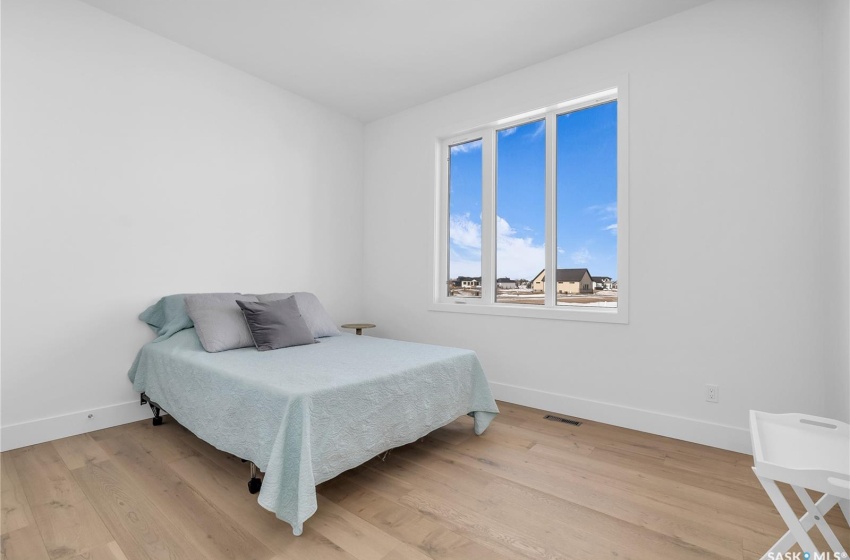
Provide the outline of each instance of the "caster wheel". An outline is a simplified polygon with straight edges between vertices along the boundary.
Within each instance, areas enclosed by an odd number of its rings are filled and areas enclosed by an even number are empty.
[[[248,485],[249,492],[252,494],[256,494],[261,490],[262,480],[258,478],[253,478],[249,480]]]
[[[163,424],[163,418],[161,417],[154,417],[152,420],[152,422],[154,426],[158,426]]]

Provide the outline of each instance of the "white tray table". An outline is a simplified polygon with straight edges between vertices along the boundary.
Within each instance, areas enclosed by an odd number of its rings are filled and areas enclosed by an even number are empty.
[[[753,470],[790,530],[761,559],[766,560],[787,552],[796,541],[804,552],[819,553],[807,532],[816,525],[835,554],[844,554],[838,558],[848,558],[847,553],[825,520],[824,515],[837,504],[850,525],[850,425],[839,421],[802,414],[772,414],[750,410],[750,425],[754,462]],[[806,512],[799,520],[776,484],[777,480],[789,484],[805,507]],[[824,493],[817,503],[812,500],[806,489]]]

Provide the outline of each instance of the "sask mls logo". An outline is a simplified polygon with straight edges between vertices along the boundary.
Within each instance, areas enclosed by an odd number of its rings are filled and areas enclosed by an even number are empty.
[[[766,556],[767,560],[847,560],[849,556],[845,553],[835,552],[826,552],[822,553],[818,552],[814,553],[804,552],[793,552],[778,553],[770,552]]]

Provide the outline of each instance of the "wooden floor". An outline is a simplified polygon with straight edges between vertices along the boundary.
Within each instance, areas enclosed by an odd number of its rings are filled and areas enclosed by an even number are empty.
[[[319,486],[318,511],[307,523],[302,537],[293,537],[289,526],[261,508],[247,491],[248,466],[202,442],[169,417],[159,428],[146,421],[2,453],[2,558],[15,559],[279,559],[355,560],[448,559],[624,559],[759,558],[784,531],[783,525],[751,471],[752,457],[591,422],[575,427],[542,419],[543,412],[500,402],[501,414],[482,437],[472,435],[472,420],[464,417],[418,442],[393,451],[384,461],[377,459]],[[850,531],[837,509],[827,516],[845,547],[850,548]]]

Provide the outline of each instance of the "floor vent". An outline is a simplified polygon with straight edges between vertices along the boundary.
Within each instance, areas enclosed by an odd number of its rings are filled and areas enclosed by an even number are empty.
[[[552,415],[545,415],[544,419],[555,421],[568,424],[575,426],[581,426],[581,422],[575,420],[564,418]]]

